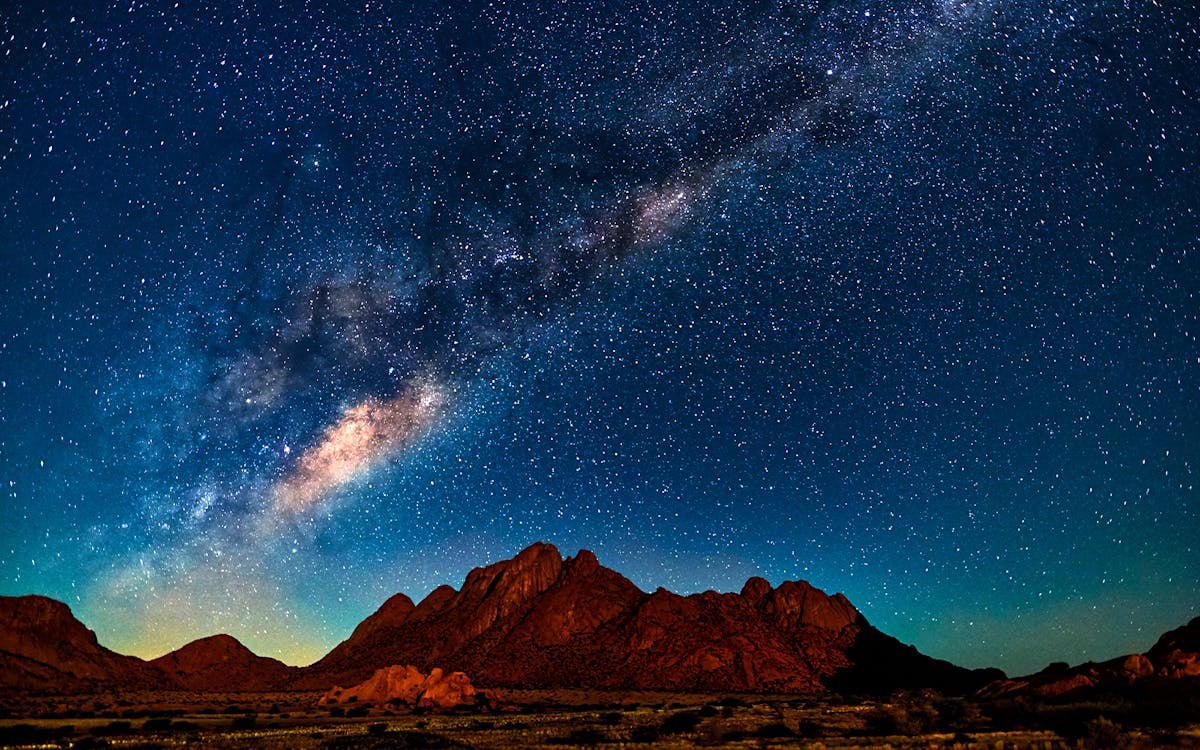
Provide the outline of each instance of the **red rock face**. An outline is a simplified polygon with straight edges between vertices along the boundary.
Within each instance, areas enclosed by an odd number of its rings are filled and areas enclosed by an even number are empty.
[[[75,618],[66,604],[41,596],[0,597],[0,687],[45,692],[82,692],[102,683],[118,683],[133,688],[160,688],[173,686],[171,680],[159,670],[141,659],[116,653],[99,645],[95,634]]]
[[[200,691],[264,691],[273,689],[289,680],[296,670],[274,659],[257,656],[233,637],[223,634],[197,640],[150,662],[172,678],[185,689]]]
[[[604,567],[586,550],[565,561],[553,546],[536,543],[515,558],[471,571],[459,592],[449,587],[438,588],[403,617],[383,617],[390,602],[322,660],[300,672],[295,687],[320,688],[364,680],[383,664],[412,664],[420,670],[438,666],[471,674],[479,684],[504,687],[596,687],[695,690],[823,691],[840,675],[848,679],[846,689],[871,689],[856,674],[855,648],[882,663],[864,679],[884,679],[887,688],[909,683],[943,687],[948,680],[971,682],[970,673],[923,656],[874,630],[842,595],[829,596],[805,582],[788,582],[774,589],[762,578],[751,578],[740,593],[681,596],[662,589],[647,595],[618,573]],[[375,620],[388,622],[386,627],[364,627]]]

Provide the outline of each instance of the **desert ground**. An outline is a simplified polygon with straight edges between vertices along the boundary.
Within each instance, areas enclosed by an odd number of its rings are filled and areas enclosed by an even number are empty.
[[[886,699],[857,700],[787,696],[554,690],[504,692],[511,706],[499,712],[420,713],[373,706],[317,707],[318,693],[213,694],[161,693],[106,694],[83,697],[0,697],[0,745],[7,747],[122,748],[146,750],[171,747],[234,748],[565,748],[948,748],[988,750],[1157,747],[1200,748],[1200,706],[1191,698],[1134,704],[1124,700],[1047,704],[1019,701],[980,703],[925,692],[896,694]]]

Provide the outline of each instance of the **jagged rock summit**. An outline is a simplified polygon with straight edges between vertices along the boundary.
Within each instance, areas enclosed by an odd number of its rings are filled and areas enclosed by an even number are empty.
[[[460,591],[442,585],[414,607],[407,598],[394,597],[319,662],[302,671],[294,686],[312,688],[363,681],[385,664],[412,664],[418,669],[444,668],[468,673],[481,685],[524,688],[591,687],[680,690],[731,690],[816,692],[828,690],[886,690],[906,686],[928,686],[951,690],[969,690],[1000,675],[996,671],[972,672],[929,658],[874,629],[842,594],[830,596],[803,581],[786,582],[774,589],[764,578],[751,578],[739,593],[706,592],[685,597],[663,589],[647,594],[616,572],[602,566],[589,550],[565,559],[554,546],[537,542],[513,558],[470,571]]]
[[[190,642],[178,649],[148,662],[164,672],[183,688],[198,691],[244,691],[271,690],[288,681],[297,670],[277,660],[256,655],[232,636],[219,634]]]

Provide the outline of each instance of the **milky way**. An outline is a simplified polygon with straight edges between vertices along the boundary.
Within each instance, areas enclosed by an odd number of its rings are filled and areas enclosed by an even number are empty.
[[[746,4],[616,2],[311,5],[250,10],[236,5],[22,8],[0,19],[0,143],[0,253],[0,472],[12,521],[1,532],[3,593],[42,593],[68,600],[108,645],[149,656],[219,630],[295,663],[318,657],[391,593],[420,594],[539,539],[589,549],[644,588],[737,590],[746,577],[801,578],[846,595],[878,626],[940,658],[1018,670],[1145,649],[1158,632],[1187,620],[1199,593],[1195,476],[1200,406],[1196,26],[1169,6],[996,1],[770,2]]]

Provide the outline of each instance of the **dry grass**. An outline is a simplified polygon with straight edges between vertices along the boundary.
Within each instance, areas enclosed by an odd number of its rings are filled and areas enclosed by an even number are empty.
[[[359,715],[337,716],[316,707],[317,693],[195,695],[183,693],[106,694],[79,698],[0,698],[0,745],[8,747],[104,747],[142,749],[180,747],[338,750],[352,748],[472,748],[485,749],[538,748],[570,750],[576,748],[864,748],[990,750],[1143,747],[1200,748],[1200,730],[1193,726],[1157,731],[1130,729],[1096,718],[1068,739],[1045,728],[999,730],[978,712],[954,713],[954,721],[976,722],[968,731],[916,726],[911,722],[929,707],[913,704],[912,698],[888,702],[848,702],[791,696],[681,694],[677,693],[562,690],[558,691],[509,691],[505,697],[522,707],[500,713],[400,714],[385,710],[358,708]],[[938,704],[945,720],[949,703]]]

